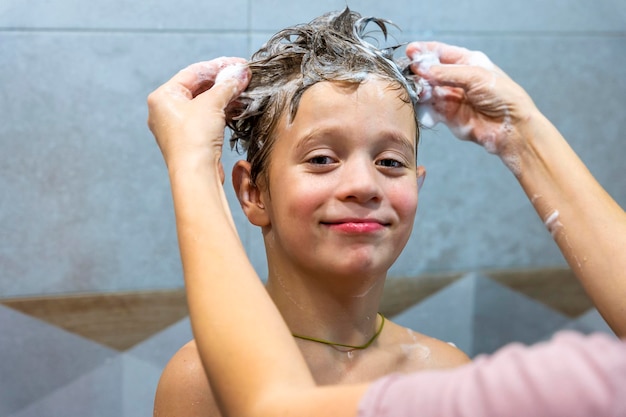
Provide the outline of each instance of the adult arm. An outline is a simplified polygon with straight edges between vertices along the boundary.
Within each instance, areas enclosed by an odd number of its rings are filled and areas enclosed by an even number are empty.
[[[482,53],[436,42],[416,42],[407,46],[407,54],[415,61],[411,69],[425,80],[423,115],[428,123],[444,122],[458,138],[478,143],[499,157],[514,174],[559,247],[565,258],[604,318],[618,336],[626,337],[626,213],[599,184],[556,128],[539,111],[527,93]]]
[[[389,417],[430,416],[463,417],[534,416],[551,417],[626,416],[626,400],[624,396],[626,380],[626,344],[604,334],[585,336],[571,332],[562,332],[550,341],[528,347],[518,344],[507,345],[490,356],[479,356],[471,364],[449,371],[433,371],[403,375],[395,374],[376,381],[366,393],[360,405],[359,417]]]
[[[168,169],[173,198],[178,237],[192,327],[200,355],[222,413],[227,416],[268,416],[272,415],[317,416],[324,415],[355,416],[358,401],[366,386],[346,386],[328,389],[317,389],[306,364],[283,320],[248,260],[235,228],[222,185],[223,173],[220,161],[224,137],[225,117],[224,109],[248,84],[249,72],[239,59],[219,59],[193,65],[181,71],[148,97],[149,116],[148,123],[160,147]]]

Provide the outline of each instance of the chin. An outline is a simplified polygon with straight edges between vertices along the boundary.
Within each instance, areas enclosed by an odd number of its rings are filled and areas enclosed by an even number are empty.
[[[387,271],[391,266],[394,263],[388,259],[383,259],[379,256],[370,256],[372,255],[362,256],[365,254],[354,254],[354,256],[347,257],[342,259],[333,266],[331,273],[353,276],[386,276]]]

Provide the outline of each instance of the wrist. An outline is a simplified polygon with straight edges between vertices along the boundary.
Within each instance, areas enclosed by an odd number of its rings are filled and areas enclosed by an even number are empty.
[[[522,117],[518,117],[516,122],[505,128],[507,131],[507,139],[499,150],[498,155],[503,162],[512,172],[518,179],[523,173],[524,169],[531,165],[535,165],[543,159],[541,155],[545,146],[556,137],[561,137],[556,129],[544,115],[535,108],[532,111]]]
[[[207,213],[213,213],[212,217],[220,216],[225,213],[228,221],[229,211],[223,186],[223,172],[219,157],[209,152],[202,152],[168,159],[168,170],[169,178],[179,231],[189,229],[200,229],[199,224]]]
[[[190,173],[200,171],[212,171],[210,167],[218,167],[220,159],[219,155],[214,155],[207,150],[195,150],[193,151],[178,152],[167,157],[165,162],[170,176],[185,172]]]
[[[587,171],[582,163],[558,130],[544,115],[537,111],[521,126],[519,131],[522,136],[523,140],[519,142],[516,152],[518,162],[516,176],[518,180],[530,198],[558,194],[560,199],[569,198],[579,192],[571,187],[572,183],[566,180]]]

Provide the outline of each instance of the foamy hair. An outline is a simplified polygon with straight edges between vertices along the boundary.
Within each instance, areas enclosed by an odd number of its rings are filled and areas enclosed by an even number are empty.
[[[422,127],[432,128],[441,122],[445,122],[445,118],[436,111],[431,103],[433,95],[433,88],[428,81],[424,79],[420,79],[417,81],[419,88],[419,100],[421,104],[418,109],[418,119]],[[422,70],[428,71],[432,65],[440,65],[439,55],[434,52],[427,51],[414,54],[411,58],[413,63],[417,63]]]
[[[418,100],[418,89],[410,73],[408,59],[401,63],[393,60],[393,53],[401,45],[379,48],[365,39],[375,39],[365,29],[373,22],[386,42],[388,35],[387,25],[394,25],[389,21],[372,17],[363,17],[347,8],[341,12],[332,12],[317,18],[307,24],[302,24],[287,28],[277,33],[258,51],[253,55],[249,64],[252,75],[249,86],[236,103],[240,106],[229,113],[228,124],[232,131],[231,146],[247,152],[247,160],[251,163],[252,181],[256,182],[257,176],[265,171],[273,142],[273,133],[280,117],[287,114],[289,123],[295,118],[301,97],[306,90],[316,83],[324,81],[342,82],[359,84],[373,76],[390,81],[390,88],[397,86],[399,97],[416,108]]]

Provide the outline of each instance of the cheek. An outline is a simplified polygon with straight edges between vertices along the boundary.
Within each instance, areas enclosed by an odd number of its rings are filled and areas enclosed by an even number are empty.
[[[395,187],[390,191],[389,197],[392,205],[399,215],[404,218],[410,217],[411,222],[415,216],[417,208],[418,200],[417,186],[415,182],[410,184],[405,184],[402,186]]]
[[[284,209],[289,217],[295,219],[302,220],[314,214],[318,208],[330,199],[329,192],[329,188],[321,184],[314,182],[297,182],[295,177],[291,177],[291,181],[283,186],[284,193],[281,199],[285,204]],[[287,199],[287,193],[289,196]]]

